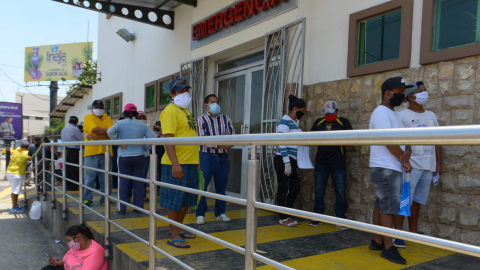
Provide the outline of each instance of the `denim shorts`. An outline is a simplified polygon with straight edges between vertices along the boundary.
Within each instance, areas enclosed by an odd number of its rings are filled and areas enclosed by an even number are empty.
[[[432,181],[433,176],[433,172],[425,170],[420,170],[414,168],[410,174],[410,195],[411,203],[416,202],[424,206],[427,202]],[[406,174],[402,174],[402,181],[406,181]]]
[[[400,207],[400,202],[402,190],[402,173],[398,171],[390,169],[375,167],[370,168],[372,182],[377,198],[375,203],[375,207],[380,207],[380,214],[398,214]]]

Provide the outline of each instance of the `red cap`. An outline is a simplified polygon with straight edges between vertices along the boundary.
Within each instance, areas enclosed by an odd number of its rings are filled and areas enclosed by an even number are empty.
[[[138,111],[138,116],[145,116],[145,115],[144,111]]]
[[[124,110],[125,111],[137,111],[137,107],[133,104],[131,103],[129,103],[125,105]]]

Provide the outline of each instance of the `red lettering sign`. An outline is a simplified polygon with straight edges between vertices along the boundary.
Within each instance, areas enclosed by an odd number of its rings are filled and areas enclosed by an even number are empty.
[[[262,12],[267,10],[267,9],[276,7],[281,2],[285,2],[288,0],[244,0],[235,4],[235,6],[226,9],[225,12],[220,12],[204,21],[197,24],[192,27],[192,40],[199,40],[209,36],[228,27],[232,27],[234,24],[250,18],[251,16],[255,16],[257,12]]]

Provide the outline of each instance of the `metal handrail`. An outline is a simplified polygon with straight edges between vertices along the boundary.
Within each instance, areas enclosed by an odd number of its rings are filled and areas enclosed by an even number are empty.
[[[150,139],[128,140],[119,140],[48,143],[41,144],[51,146],[84,145],[157,145],[251,145],[252,154],[249,162],[248,191],[246,200],[188,188],[156,181],[157,176],[155,147],[153,147],[150,164],[151,168],[150,179],[138,178],[109,171],[108,165],[105,170],[83,166],[83,147],[80,148],[80,164],[72,164],[62,161],[65,169],[66,164],[79,167],[80,179],[79,183],[69,180],[80,186],[79,201],[66,193],[65,187],[61,190],[52,186],[52,197],[56,189],[63,194],[64,210],[66,206],[66,196],[79,203],[80,223],[84,222],[83,207],[105,219],[105,225],[106,255],[109,241],[111,223],[141,242],[149,246],[149,268],[155,269],[155,251],[159,252],[179,265],[187,269],[192,268],[155,246],[156,236],[156,220],[158,219],[194,233],[209,240],[245,255],[245,269],[254,269],[256,260],[281,269],[293,269],[280,263],[260,255],[256,253],[256,221],[258,209],[262,209],[315,220],[388,236],[397,237],[419,243],[470,255],[480,257],[480,247],[412,233],[354,221],[283,207],[258,202],[258,172],[259,162],[256,158],[258,145],[341,145],[345,146],[366,145],[480,145],[480,125],[413,129],[358,130],[350,131],[315,132],[295,133],[241,135],[223,136]],[[159,215],[155,213],[156,205],[155,194],[157,185],[247,206],[247,215],[246,244],[245,249]],[[150,210],[141,209],[103,192],[99,192],[83,184],[83,169],[88,169],[109,175],[113,175],[150,183]],[[109,200],[118,202],[148,214],[150,218],[149,241],[144,240],[116,223],[109,218]],[[83,189],[90,190],[105,197],[105,216],[82,203]],[[105,165],[109,164],[110,155],[107,148]],[[67,179],[64,172],[61,179]],[[108,190],[108,186],[106,181],[105,190]],[[52,177],[58,175],[50,172]]]

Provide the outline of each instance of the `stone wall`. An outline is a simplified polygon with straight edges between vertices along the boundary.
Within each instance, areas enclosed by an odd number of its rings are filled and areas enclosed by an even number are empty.
[[[301,121],[302,130],[309,130],[315,119],[323,116],[323,104],[328,100],[334,100],[338,102],[340,110],[339,115],[348,118],[355,129],[367,129],[372,112],[381,101],[381,85],[387,77],[402,76],[408,82],[423,80],[430,95],[426,108],[436,113],[441,126],[480,124],[480,70],[480,57],[471,57],[463,59],[424,66],[417,68],[398,70],[337,81],[325,82],[305,87],[302,94],[307,102],[307,114]],[[443,146],[444,173],[437,187],[432,186],[427,205],[421,209],[419,229],[428,235],[435,236],[476,245],[480,245],[480,165],[479,167],[480,146]],[[370,222],[375,198],[369,171],[369,146],[356,146],[347,148],[347,195],[349,203],[348,218],[363,222]],[[312,212],[314,204],[314,191],[313,169],[301,173],[302,189],[296,206]],[[335,196],[331,182],[329,182],[326,198],[327,214],[333,215]],[[312,150],[311,155],[312,161],[316,151]],[[404,103],[399,110],[404,109],[408,104]]]

